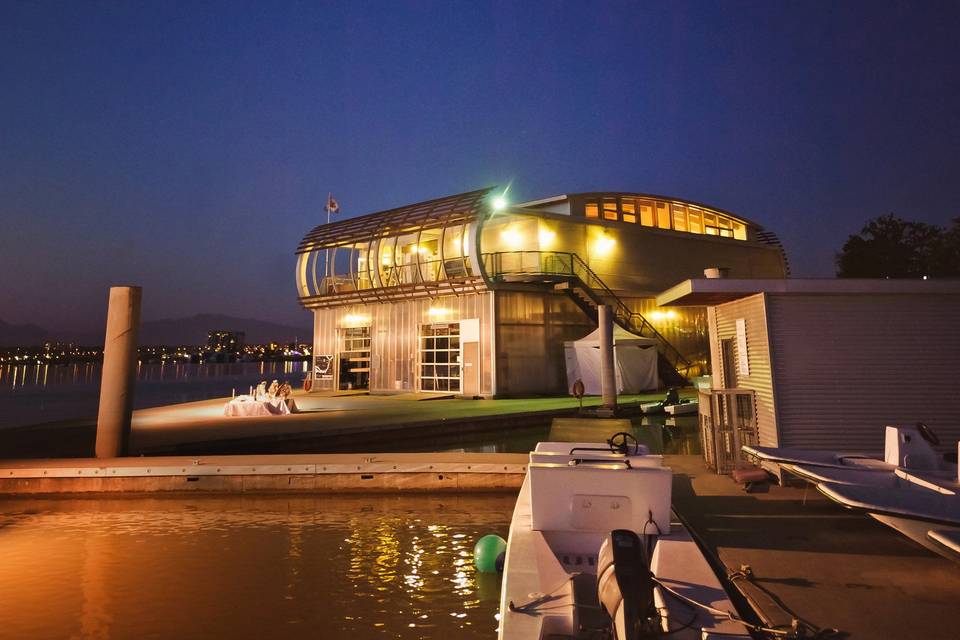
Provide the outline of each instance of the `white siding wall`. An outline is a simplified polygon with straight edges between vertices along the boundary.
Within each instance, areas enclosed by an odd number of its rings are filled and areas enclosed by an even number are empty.
[[[944,451],[955,451],[960,437],[960,376],[957,369],[960,358],[960,296],[954,295],[771,295],[767,307],[774,364],[774,374],[781,441],[779,445],[832,450],[882,450],[884,425],[926,422],[940,437]]]
[[[714,387],[725,388],[729,386],[722,373],[722,353],[719,341],[726,339],[736,339],[736,320],[743,318],[746,326],[749,376],[737,375],[737,388],[754,389],[756,396],[756,409],[760,444],[766,446],[777,446],[778,438],[777,414],[774,399],[774,391],[764,294],[759,294],[718,306],[711,315],[715,317],[711,324],[715,323],[716,329],[711,326],[711,353]]]

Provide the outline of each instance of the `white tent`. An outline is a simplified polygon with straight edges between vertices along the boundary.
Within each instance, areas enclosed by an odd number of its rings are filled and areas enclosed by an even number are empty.
[[[647,390],[659,388],[660,383],[657,371],[657,359],[656,340],[635,335],[615,324],[613,337],[616,383],[618,393],[637,393]],[[600,334],[599,328],[581,339],[564,343],[568,388],[571,388],[577,379],[583,380],[586,395],[601,395]]]

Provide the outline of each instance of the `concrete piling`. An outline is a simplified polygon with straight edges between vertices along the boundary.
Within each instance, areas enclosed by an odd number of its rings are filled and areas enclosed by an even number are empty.
[[[613,321],[612,308],[608,305],[599,305],[599,314],[601,381],[602,405],[605,409],[614,410],[617,404],[616,395],[617,395],[614,356]]]
[[[137,345],[142,291],[140,287],[128,286],[110,287],[109,301],[104,348],[101,385],[96,437],[95,454],[97,458],[112,458],[126,455],[131,427]]]

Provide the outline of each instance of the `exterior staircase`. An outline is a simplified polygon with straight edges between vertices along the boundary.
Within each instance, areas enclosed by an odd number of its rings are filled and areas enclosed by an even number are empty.
[[[564,293],[594,322],[598,321],[598,307],[602,304],[611,305],[615,321],[622,328],[636,335],[656,340],[659,376],[664,386],[687,386],[691,363],[641,314],[631,310],[576,253],[524,251],[484,254],[484,263],[488,276],[497,281],[509,281],[543,285]]]

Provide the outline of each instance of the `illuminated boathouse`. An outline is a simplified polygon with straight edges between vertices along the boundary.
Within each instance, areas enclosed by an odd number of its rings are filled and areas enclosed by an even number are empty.
[[[497,201],[501,190],[490,188],[428,201],[319,226],[308,233],[298,247],[297,282],[300,304],[314,312],[314,389],[368,389],[372,392],[435,392],[475,397],[565,393],[567,387],[563,345],[596,329],[598,304],[611,304],[618,324],[633,333],[656,340],[660,378],[664,384],[676,384],[706,371],[710,356],[704,308],[657,308],[654,298],[660,292],[685,279],[702,275],[705,268],[721,267],[733,278],[775,278],[787,276],[786,258],[776,236],[739,215],[676,198],[632,193],[579,193],[512,205]]]

